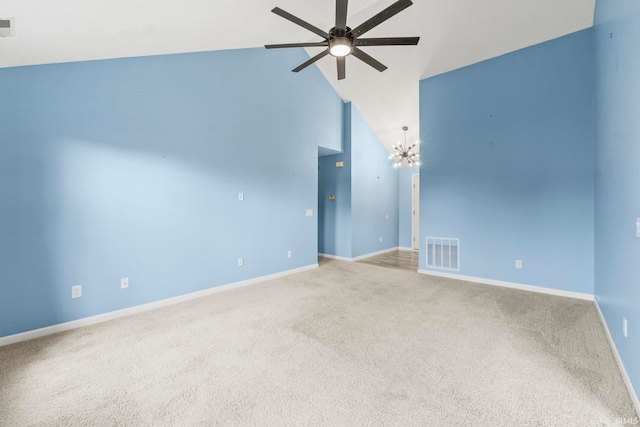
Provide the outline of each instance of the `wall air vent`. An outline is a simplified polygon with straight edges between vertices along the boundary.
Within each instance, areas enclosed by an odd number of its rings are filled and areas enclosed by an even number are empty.
[[[427,267],[447,270],[460,271],[460,251],[459,238],[426,237],[427,257]]]
[[[15,27],[14,22],[14,18],[0,18],[0,37],[13,37],[14,35],[14,29]]]

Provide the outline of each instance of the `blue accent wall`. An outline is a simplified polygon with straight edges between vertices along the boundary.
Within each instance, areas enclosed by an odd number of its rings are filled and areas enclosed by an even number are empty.
[[[416,166],[411,168],[400,168],[398,174],[399,185],[398,190],[398,197],[399,201],[398,208],[399,232],[399,246],[405,248],[413,248],[412,235],[412,175],[417,173],[420,171]]]
[[[291,67],[309,58],[303,50],[268,51],[261,48],[0,69],[0,286],[0,337],[234,282],[317,263],[317,196],[318,146],[339,150],[342,137],[342,102],[315,66],[298,75],[290,72]],[[83,298],[71,299],[71,286],[83,284]],[[130,289],[121,291],[119,278],[130,277]],[[236,266],[239,257],[244,257],[245,267]],[[313,209],[314,217],[305,216],[306,209]],[[238,201],[238,192],[244,192],[244,201]]]
[[[592,294],[594,289],[594,151],[593,41],[591,28],[576,33],[421,81],[420,86],[420,113],[421,135],[421,154],[420,269],[426,269],[425,236],[460,238],[461,270],[458,274]],[[523,269],[515,269],[515,260],[523,260]]]
[[[640,264],[640,238],[636,237],[636,220],[640,215],[640,2],[631,0],[597,0],[596,5],[594,33],[595,46],[596,130],[596,204],[595,229],[596,257],[595,266],[595,294],[625,367],[637,393],[640,389]],[[628,338],[624,337],[622,329],[623,317],[628,320]]]
[[[393,162],[388,159],[389,155],[364,119],[356,108],[352,106],[351,117],[352,182],[352,256],[356,257],[398,246],[398,171],[393,166]]]
[[[319,219],[319,232],[318,252],[325,254],[352,258],[398,246],[398,174],[382,145],[357,109],[350,103],[345,103],[344,108],[344,116],[343,153],[319,157],[319,189],[318,193]],[[342,160],[344,167],[336,168],[335,163]],[[337,198],[332,201],[327,198],[333,193]]]

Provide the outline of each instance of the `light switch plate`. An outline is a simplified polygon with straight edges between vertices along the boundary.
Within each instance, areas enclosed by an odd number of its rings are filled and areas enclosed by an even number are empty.
[[[311,209],[307,209],[306,212],[306,216],[309,217],[313,216],[313,210]]]
[[[127,277],[123,278],[121,278],[121,289],[125,289],[129,287],[129,278]]]

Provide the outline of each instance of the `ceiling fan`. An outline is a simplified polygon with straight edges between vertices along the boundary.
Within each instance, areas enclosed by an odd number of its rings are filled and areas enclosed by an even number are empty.
[[[272,10],[272,12],[322,37],[324,41],[319,42],[280,44],[265,45],[266,49],[279,48],[304,47],[328,47],[320,53],[292,70],[294,72],[298,72],[329,54],[336,57],[338,80],[344,79],[346,75],[345,57],[351,54],[381,72],[387,69],[387,67],[360,49],[360,47],[370,46],[417,45],[420,37],[359,38],[365,33],[407,8],[414,3],[410,0],[399,0],[353,29],[346,25],[348,0],[336,0],[336,19],[335,26],[326,32],[277,7]]]

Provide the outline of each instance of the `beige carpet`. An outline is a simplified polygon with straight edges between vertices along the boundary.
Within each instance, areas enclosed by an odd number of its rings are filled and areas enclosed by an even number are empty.
[[[199,425],[349,426],[364,425],[431,426],[579,426],[616,425],[616,417],[636,417],[592,302],[588,302],[437,278],[358,263],[326,261],[319,269],[106,323],[0,348],[0,424],[8,426]]]

